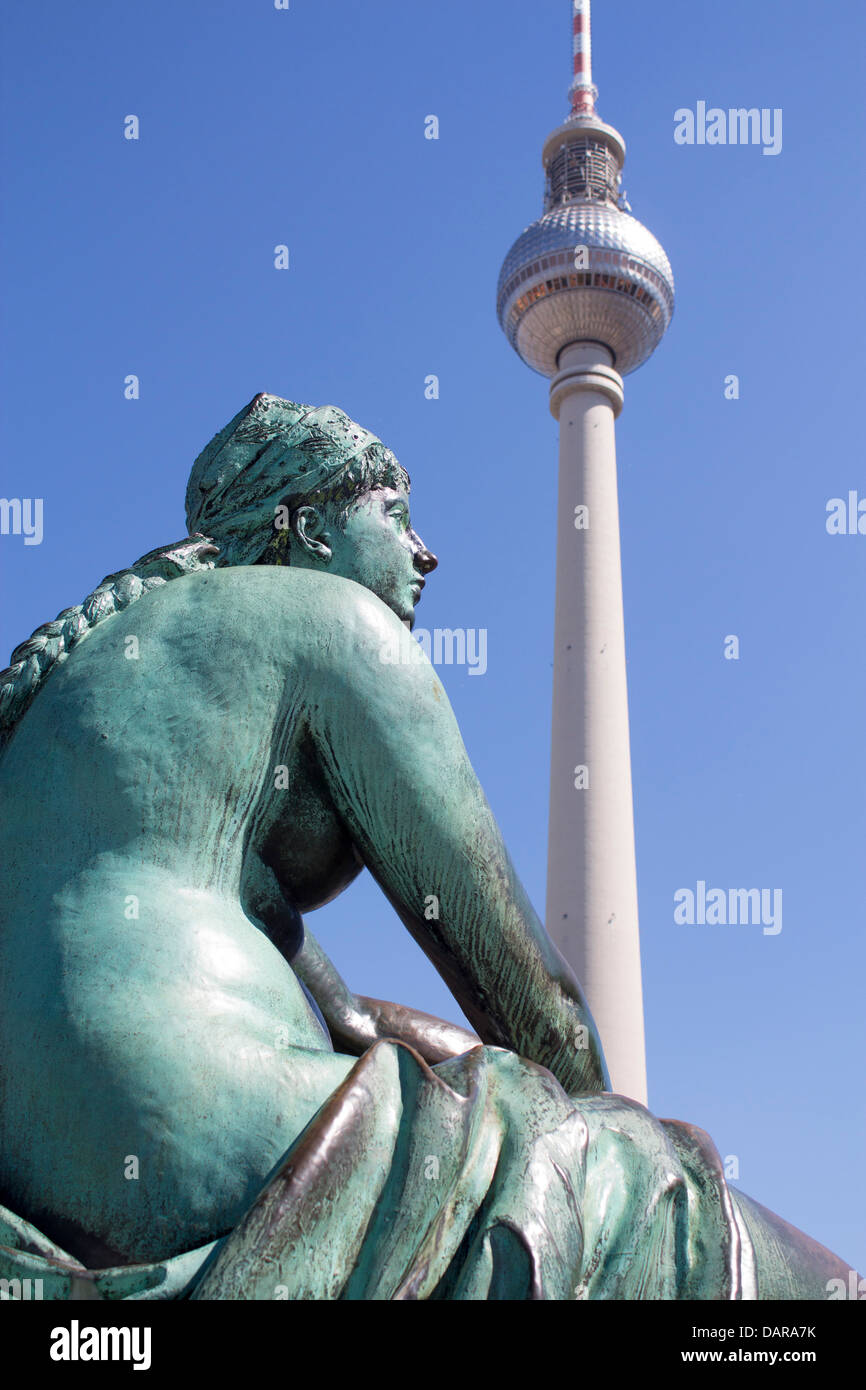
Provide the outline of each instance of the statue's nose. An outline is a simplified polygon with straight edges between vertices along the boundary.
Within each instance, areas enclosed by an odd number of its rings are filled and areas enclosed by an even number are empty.
[[[415,565],[424,576],[437,568],[439,562],[437,557],[424,546],[423,543],[419,543],[419,548],[416,553],[414,561]]]

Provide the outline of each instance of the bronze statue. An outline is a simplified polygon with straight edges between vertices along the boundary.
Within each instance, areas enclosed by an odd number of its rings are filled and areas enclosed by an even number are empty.
[[[410,635],[415,606],[436,560],[410,525],[408,476],[381,442],[333,407],[315,409],[259,394],[196,459],[186,496],[189,536],[108,579],[17,649],[0,679],[3,894],[0,946],[0,1278],[43,1278],[46,1297],[261,1299],[649,1299],[826,1298],[829,1279],[848,1277],[843,1262],[726,1184],[716,1149],[699,1129],[655,1118],[637,1103],[609,1093],[601,1044],[578,983],[544,932],[515,873],[437,675]],[[354,995],[316,943],[304,916],[345,889],[365,865],[453,993],[478,1035],[404,1007]]]

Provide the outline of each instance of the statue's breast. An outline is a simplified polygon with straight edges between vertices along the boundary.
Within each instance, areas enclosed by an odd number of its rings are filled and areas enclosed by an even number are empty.
[[[291,748],[285,754],[286,762],[276,769],[273,789],[269,784],[263,794],[262,805],[254,816],[251,843],[261,860],[271,872],[284,897],[302,912],[310,911],[330,901],[345,889],[360,873],[363,863],[348,829],[336,810],[317,761],[311,740],[304,730],[299,730]]]

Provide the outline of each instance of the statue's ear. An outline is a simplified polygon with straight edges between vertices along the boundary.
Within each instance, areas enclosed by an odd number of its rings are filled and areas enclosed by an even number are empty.
[[[328,542],[330,538],[325,528],[324,520],[319,509],[313,506],[304,506],[297,509],[292,515],[291,528],[296,542],[302,554],[306,554],[321,563],[328,564],[332,558],[332,550]]]

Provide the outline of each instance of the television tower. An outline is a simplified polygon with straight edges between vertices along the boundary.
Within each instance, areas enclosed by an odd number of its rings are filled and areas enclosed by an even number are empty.
[[[506,257],[498,282],[498,320],[523,362],[550,379],[550,408],[560,427],[550,813],[546,929],[581,981],[602,1039],[614,1089],[645,1104],[647,1097],[614,424],[623,404],[623,377],[646,361],[662,339],[674,311],[674,280],[667,256],[657,239],[632,216],[621,188],[626,146],[621,135],[597,116],[591,64],[590,0],[573,0],[574,63],[570,115],[545,141],[542,158],[546,176],[544,214],[521,234]]]

